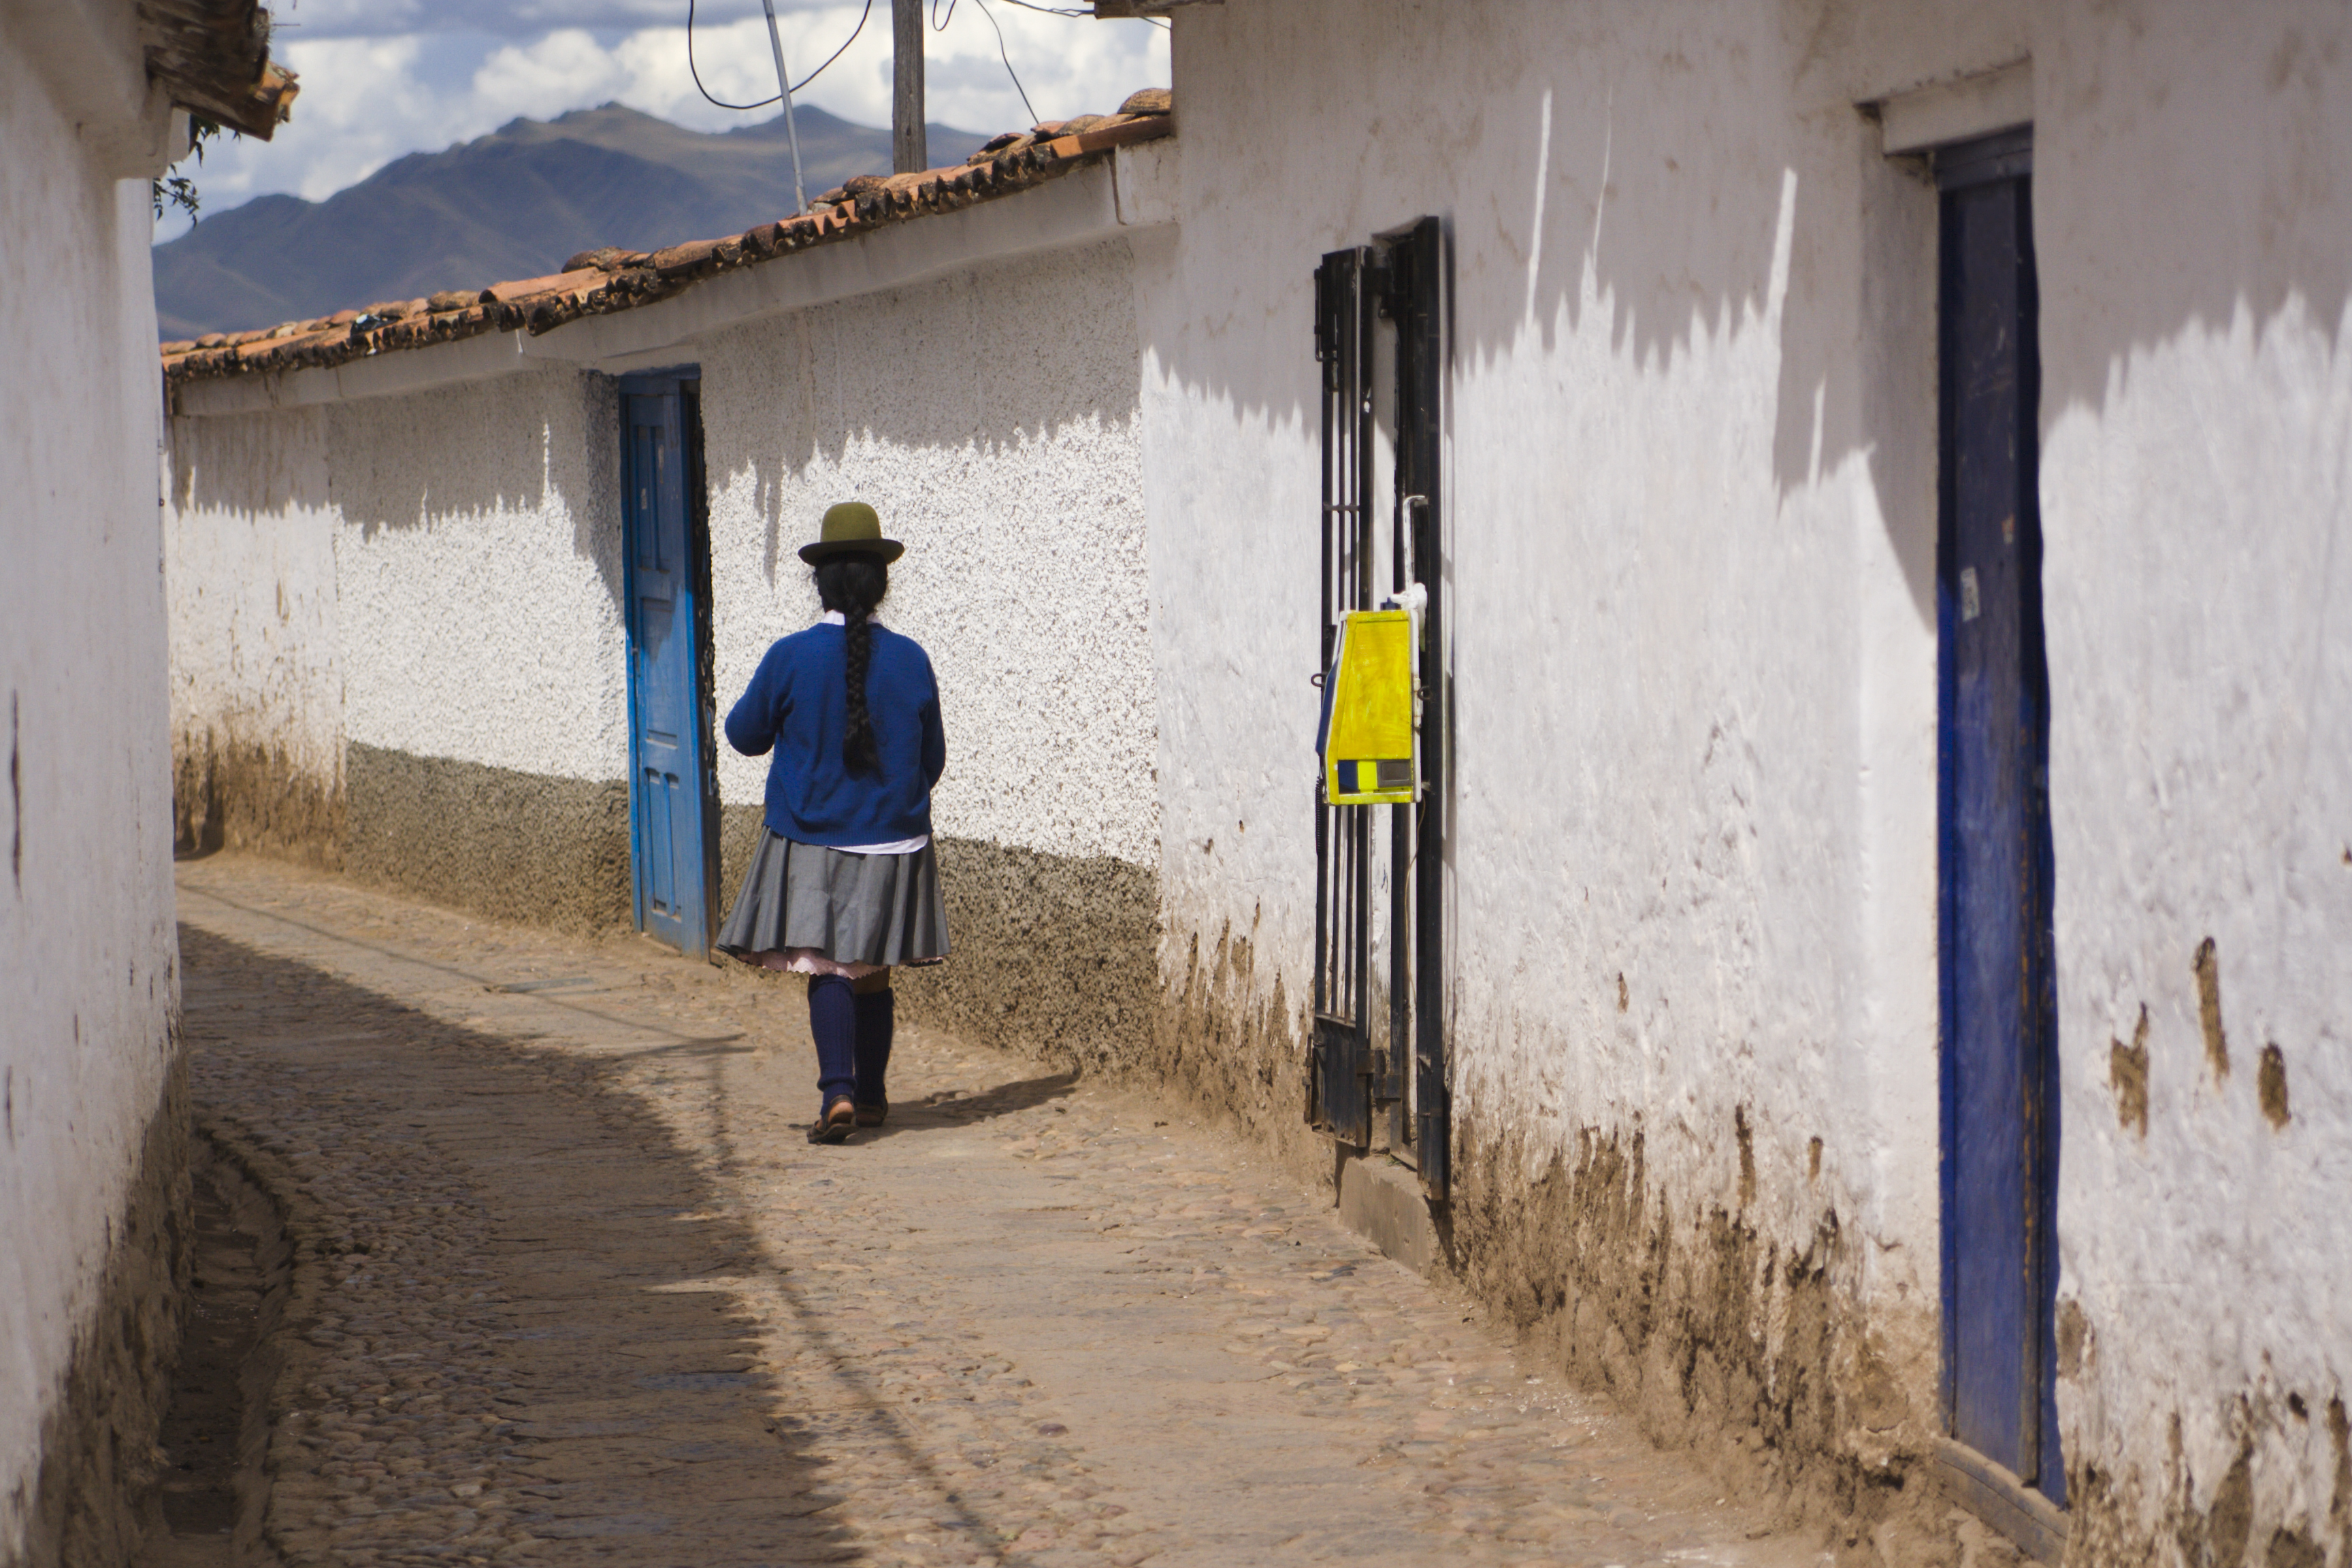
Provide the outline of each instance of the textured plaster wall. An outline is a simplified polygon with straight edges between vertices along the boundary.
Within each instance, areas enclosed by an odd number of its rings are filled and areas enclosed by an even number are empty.
[[[617,412],[610,383],[561,368],[390,398],[330,405],[323,413],[329,500],[336,517],[335,553],[348,740],[378,748],[565,779],[606,780],[626,775],[626,701],[618,498]]]
[[[173,1341],[172,1222],[183,1200],[171,1100],[177,1056],[165,652],[156,510],[158,428],[146,184],[95,142],[124,129],[92,115],[89,96],[124,78],[132,108],[143,85],[126,5],[66,8],[38,20],[54,32],[89,21],[116,23],[119,37],[79,35],[77,47],[121,43],[121,53],[44,54],[15,10],[0,17],[0,220],[13,272],[42,286],[0,289],[0,363],[7,366],[9,418],[0,422],[0,531],[9,559],[10,604],[0,621],[0,1561],[125,1562],[131,1550],[124,1459],[137,1464],[152,1444],[162,1363]],[[85,95],[70,113],[56,94]]]
[[[1144,285],[1148,451],[1161,691],[1169,969],[1246,937],[1261,997],[1278,977],[1295,1007],[1306,995],[1310,933],[1318,405],[1311,348],[1312,269],[1318,253],[1433,212],[1449,223],[1454,296],[1445,463],[1455,718],[1448,964],[1458,1164],[1454,1237],[1474,1281],[1643,1404],[1662,1434],[1685,1433],[1686,1414],[1870,1471],[1928,1433],[1936,1368],[1932,193],[1881,158],[1855,98],[2021,53],[2008,18],[1979,10],[1928,49],[1908,35],[1812,56],[1776,7],[1374,7],[1339,26],[1322,5],[1208,8],[1181,18],[1176,63],[1186,121],[1184,225],[1163,273]]]
[[[1132,265],[1126,241],[1118,240],[954,274],[936,282],[787,315],[711,335],[699,345],[709,487],[717,701],[723,715],[773,639],[808,625],[822,612],[798,550],[835,500],[870,501],[908,552],[894,568],[884,621],[926,645],[939,677],[950,763],[934,796],[935,823],[942,834],[1069,857],[1105,857],[1150,867],[1159,853]],[[758,805],[768,763],[721,748],[719,773],[725,802]]]
[[[2063,7],[2037,37],[2037,219],[2043,295],[2045,578],[2051,647],[2063,1101],[2061,1406],[2080,1529],[2122,1561],[2352,1563],[2352,1473],[2344,1409],[2352,1369],[2352,199],[2341,173],[2352,135],[2352,21],[2333,4],[2281,5],[2245,16],[2169,3],[2145,7],[2128,28]]]
[[[710,501],[716,705],[723,716],[773,638],[805,626],[821,612],[807,569],[795,555],[835,500],[867,500],[908,552],[895,566],[884,621],[924,644],[938,673],[950,760],[933,805],[955,958],[945,969],[903,975],[898,988],[913,1015],[1066,1065],[1131,1069],[1148,1055],[1153,1032],[1159,827],[1132,253],[1123,238],[952,271],[936,280],[751,322],[698,341]],[[768,760],[740,757],[720,742],[719,776],[726,819],[720,908],[730,901],[757,831]]]
[[[1459,1145],[1453,1238],[1472,1281],[1625,1392],[1665,1435],[1710,1412],[1772,1448],[1831,1459],[1850,1504],[1895,1478],[1935,1426],[1938,1267],[1935,789],[1935,195],[1853,106],[2032,58],[2041,262],[2063,1071],[2061,1417],[2085,1561],[2345,1561],[2352,1486],[2343,1411],[2345,931],[2352,882],[2345,709],[2347,215],[2334,166],[2352,98],[2340,8],[2285,6],[2251,28],[2196,6],[1354,5],[1294,1],[1180,13],[1175,57],[1187,181],[1181,237],[1140,275],[1170,975],[1247,941],[1251,996],[1300,999],[1308,963],[1318,419],[1309,277],[1318,253],[1431,212],[1447,219],[1454,289],[1445,471],[1455,716],[1448,968]]]
[[[180,836],[194,847],[238,843],[290,853],[483,912],[582,927],[627,920],[626,730],[614,384],[565,365],[385,398],[173,420],[166,524]]]
[[[299,409],[278,414],[171,421],[163,574],[170,623],[172,725],[179,837],[189,848],[230,842],[298,850],[332,860],[340,839],[344,698],[337,609],[335,517],[327,499],[328,455],[320,410]]]
[[[951,763],[936,798],[964,962],[931,985],[941,1016],[1073,1060],[1117,1058],[1108,1028],[1147,1029],[1158,837],[1132,257],[1123,237],[950,271],[920,284],[721,327],[656,356],[700,370],[709,503],[716,705],[731,705],[770,643],[818,615],[808,571],[794,554],[835,500],[873,502],[910,551],[897,569],[885,619],[930,648],[940,677]],[[584,923],[626,915],[625,696],[614,379],[565,367],[314,407],[175,420],[173,613],[184,750],[234,726],[340,791],[331,856],[357,873],[498,913]],[[721,746],[716,759],[726,820],[723,908],[755,832],[767,764]],[[262,768],[222,792],[234,803],[279,788]]]

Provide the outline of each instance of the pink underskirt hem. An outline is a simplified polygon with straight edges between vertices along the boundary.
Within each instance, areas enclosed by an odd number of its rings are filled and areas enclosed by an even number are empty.
[[[843,963],[832,960],[815,948],[800,947],[784,950],[767,950],[750,956],[750,960],[763,968],[782,972],[835,976],[856,980],[886,971],[889,966],[861,963]]]

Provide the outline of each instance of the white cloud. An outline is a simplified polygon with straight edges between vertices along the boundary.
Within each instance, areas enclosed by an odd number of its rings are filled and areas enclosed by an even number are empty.
[[[583,29],[562,29],[526,44],[509,44],[494,48],[474,74],[469,87],[474,100],[486,106],[494,106],[509,119],[520,116],[543,120],[584,104],[633,97],[632,74],[624,61]]]
[[[519,116],[538,119],[614,100],[693,128],[713,132],[773,115],[773,107],[743,114],[705,101],[688,69],[683,0],[522,0],[497,5],[457,0],[301,0],[281,8],[272,51],[301,75],[294,116],[271,142],[224,142],[194,173],[208,213],[275,191],[321,199],[411,152],[433,151],[484,134]],[[1109,110],[1134,88],[1170,82],[1166,30],[1142,22],[1099,22],[966,0],[951,5],[926,6],[946,27],[927,33],[928,118],[981,132],[1025,125],[1029,116],[1008,77],[991,16],[1003,29],[1003,48],[1041,118]],[[698,0],[693,47],[704,85],[730,102],[754,102],[776,92],[765,24],[756,0]],[[862,124],[888,123],[891,74],[889,0],[876,0],[862,32],[836,62],[795,99]],[[778,0],[780,28],[794,79],[806,77],[856,29],[862,5],[833,0]],[[159,225],[159,240],[185,231],[177,216]]]

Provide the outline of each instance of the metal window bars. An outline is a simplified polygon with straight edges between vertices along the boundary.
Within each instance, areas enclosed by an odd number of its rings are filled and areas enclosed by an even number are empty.
[[[1441,1200],[1448,1191],[1450,1137],[1443,958],[1446,744],[1439,463],[1443,358],[1443,226],[1425,217],[1363,246],[1327,253],[1316,272],[1316,350],[1321,374],[1320,667],[1328,671],[1343,616],[1375,605],[1376,335],[1384,321],[1394,327],[1393,464],[1387,562],[1390,594],[1418,582],[1428,593],[1422,622],[1421,805],[1333,806],[1318,785],[1316,919],[1308,1118],[1343,1143],[1370,1148],[1375,1111],[1387,1108],[1389,1151],[1418,1164],[1425,1191]],[[1389,931],[1383,964],[1374,964],[1372,898],[1380,881],[1386,881]],[[1383,878],[1371,858],[1371,811],[1389,810],[1390,862]],[[1374,982],[1386,988],[1385,1048],[1375,1049]]]

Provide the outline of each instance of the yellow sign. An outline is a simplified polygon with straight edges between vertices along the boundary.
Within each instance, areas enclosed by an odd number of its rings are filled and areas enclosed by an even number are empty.
[[[1325,731],[1322,748],[1326,800],[1332,805],[1409,804],[1417,799],[1415,671],[1417,637],[1414,614],[1405,609],[1349,612],[1343,616],[1337,656],[1327,679]]]

